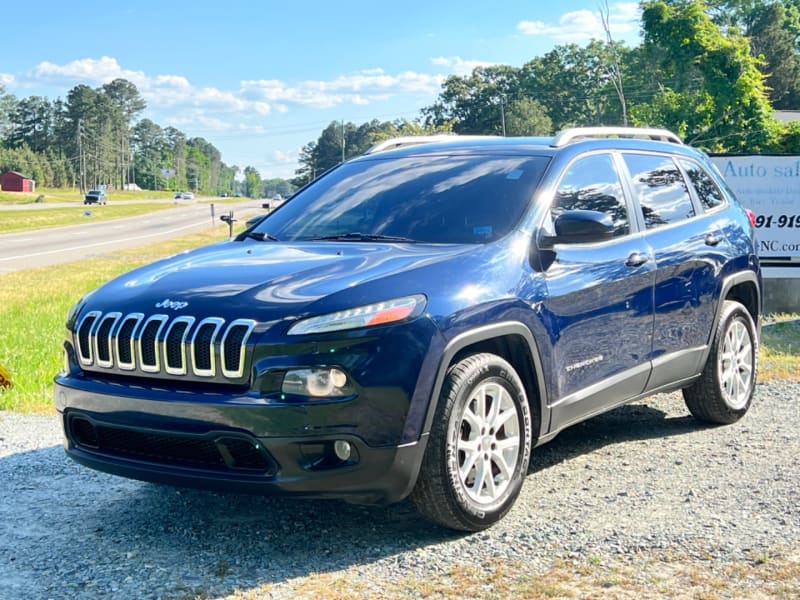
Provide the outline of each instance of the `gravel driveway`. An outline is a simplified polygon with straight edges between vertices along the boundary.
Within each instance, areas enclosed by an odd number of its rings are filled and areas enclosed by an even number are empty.
[[[467,535],[441,530],[418,518],[405,502],[391,507],[359,507],[331,501],[297,501],[183,490],[132,481],[89,471],[64,457],[57,418],[0,413],[0,598],[179,598],[240,596],[279,598],[295,597],[305,581],[336,574],[362,594],[389,595],[396,582],[408,577],[442,578],[464,566],[523,562],[530,575],[542,573],[565,561],[593,561],[615,556],[634,564],[652,554],[695,557],[714,567],[778,554],[800,562],[800,381],[760,384],[753,408],[741,422],[727,427],[708,427],[689,418],[679,394],[663,395],[617,410],[574,427],[534,452],[531,470],[515,508],[500,524],[482,533]],[[792,579],[781,595],[796,598],[798,580]],[[476,597],[492,597],[491,588],[479,592]]]

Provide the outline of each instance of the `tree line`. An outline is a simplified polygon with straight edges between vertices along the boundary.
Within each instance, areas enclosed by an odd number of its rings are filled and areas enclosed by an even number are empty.
[[[116,79],[98,88],[80,84],[70,90],[65,99],[50,100],[39,95],[18,99],[0,88],[0,172],[17,171],[31,177],[42,187],[79,187],[82,191],[104,184],[120,189],[133,184],[149,190],[188,189],[207,194],[235,193],[235,177],[239,169],[225,164],[218,149],[201,137],[190,138],[174,127],[163,128],[149,119],[137,119],[147,105],[135,85],[124,79]]]
[[[396,135],[441,132],[516,136],[523,135],[550,135],[566,127],[604,125],[667,127],[692,144],[714,152],[753,152],[800,153],[800,123],[780,123],[774,116],[774,110],[800,109],[800,0],[646,0],[641,2],[643,42],[632,49],[613,39],[608,27],[608,4],[600,5],[606,37],[583,45],[563,44],[519,67],[498,65],[475,68],[468,76],[448,76],[436,101],[421,110],[419,117],[411,121],[354,123],[332,122],[316,139],[302,148],[295,183],[302,184],[344,160],[363,152],[376,141]]]

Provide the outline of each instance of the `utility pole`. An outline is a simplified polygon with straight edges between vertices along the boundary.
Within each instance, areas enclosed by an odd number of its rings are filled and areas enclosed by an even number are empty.
[[[342,118],[341,122],[342,146],[342,162],[345,162],[345,130],[344,121]]]

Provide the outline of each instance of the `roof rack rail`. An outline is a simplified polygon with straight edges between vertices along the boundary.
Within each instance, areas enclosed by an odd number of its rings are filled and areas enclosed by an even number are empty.
[[[383,151],[397,148],[405,146],[449,140],[458,137],[450,134],[437,134],[435,135],[405,136],[390,138],[377,143],[364,152],[364,154],[371,154]]]
[[[377,143],[362,153],[366,155],[407,146],[430,143],[487,138],[492,136],[470,135],[446,134],[434,134],[430,135],[404,136],[387,139]]]
[[[551,143],[551,147],[561,147],[575,141],[587,138],[607,138],[612,137],[627,138],[645,138],[679,144],[683,144],[682,140],[674,133],[666,129],[612,126],[600,126],[598,127],[579,127],[566,129],[558,133]]]

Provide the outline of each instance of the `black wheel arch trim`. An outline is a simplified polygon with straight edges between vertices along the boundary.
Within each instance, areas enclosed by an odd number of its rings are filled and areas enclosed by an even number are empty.
[[[722,311],[723,306],[727,298],[729,293],[735,286],[746,283],[753,284],[757,292],[755,298],[757,304],[755,315],[751,315],[756,328],[756,335],[760,338],[762,303],[763,305],[762,288],[756,271],[743,271],[734,273],[723,279],[720,289],[720,292],[715,309],[713,323],[709,333],[709,337],[708,341],[701,364],[705,364],[711,351],[713,344],[713,339],[718,326]]]
[[[440,359],[422,431],[422,437],[427,437],[430,432],[446,374],[455,356],[463,349],[474,344],[508,336],[520,336],[527,345],[532,360],[533,382],[537,387],[538,407],[540,417],[539,432],[532,432],[534,436],[533,445],[546,434],[550,421],[550,410],[546,401],[546,387],[544,381],[544,376],[538,346],[530,329],[522,323],[517,321],[509,321],[483,326],[461,333],[447,343]],[[518,374],[524,379],[523,374]],[[529,404],[532,398],[528,398]]]

